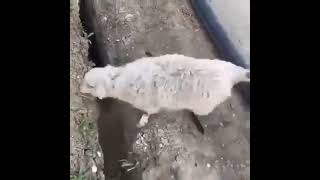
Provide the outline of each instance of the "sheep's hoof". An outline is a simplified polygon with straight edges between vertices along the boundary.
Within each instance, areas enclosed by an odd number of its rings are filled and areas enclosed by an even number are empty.
[[[149,115],[143,114],[138,124],[137,125],[138,128],[141,128],[145,126],[148,122]]]

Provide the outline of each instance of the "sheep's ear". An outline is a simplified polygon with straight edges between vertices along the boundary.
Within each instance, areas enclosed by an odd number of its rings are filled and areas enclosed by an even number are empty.
[[[96,85],[95,90],[96,96],[100,99],[102,99],[106,97],[106,92],[103,84],[100,83]]]

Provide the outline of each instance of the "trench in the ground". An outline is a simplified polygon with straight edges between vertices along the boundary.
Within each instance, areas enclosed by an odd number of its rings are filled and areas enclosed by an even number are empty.
[[[126,170],[120,168],[119,160],[124,159],[132,159],[128,156],[128,152],[132,152],[132,144],[138,132],[136,127],[136,123],[141,115],[141,112],[126,103],[118,101],[114,99],[109,98],[101,100],[97,100],[98,107],[100,113],[97,121],[98,127],[99,142],[103,152],[104,160],[104,173],[107,179],[112,179],[131,180],[142,179],[141,172],[135,171],[126,172]],[[95,67],[102,67],[107,65],[108,60],[103,59],[104,55],[102,54],[99,46],[96,40],[98,32],[95,31],[94,26],[94,20],[90,11],[93,11],[90,7],[90,1],[84,0],[80,0],[80,17],[83,28],[86,34],[95,33],[89,37],[90,42],[89,45],[88,60],[94,62]],[[149,52],[145,53],[149,55],[153,55]]]
[[[105,167],[104,172],[108,180],[109,179],[117,179],[126,180],[141,179],[141,172],[135,171],[131,171],[130,173],[126,173],[120,169],[118,160],[128,158],[128,152],[132,152],[132,143],[135,139],[138,129],[136,128],[136,124],[141,116],[141,112],[131,107],[129,104],[108,98],[109,99],[99,100],[98,102],[100,113],[98,120],[98,124],[99,142],[103,150]],[[90,0],[80,0],[80,14],[83,26],[87,34],[94,33],[89,39],[92,42],[89,47],[89,59],[95,63],[97,67],[105,66],[108,61],[100,57],[105,57],[99,48],[100,48],[96,39],[99,32],[95,32],[93,23],[94,17],[91,17],[88,11],[92,10],[86,3],[90,2]],[[145,51],[146,56],[152,56],[154,52],[149,52]],[[245,91],[247,95],[246,95],[250,100],[250,91]],[[242,89],[248,89],[247,87]]]
[[[83,29],[87,35],[89,40],[90,40],[88,52],[88,60],[94,62],[95,66],[97,67],[101,67],[105,65],[101,59],[99,57],[99,50],[97,47],[96,39],[96,35],[94,31],[93,24],[93,23],[89,16],[88,9],[86,9],[86,0],[80,0],[79,4],[80,8],[79,15],[80,13],[80,18]],[[94,33],[91,35],[89,34]]]

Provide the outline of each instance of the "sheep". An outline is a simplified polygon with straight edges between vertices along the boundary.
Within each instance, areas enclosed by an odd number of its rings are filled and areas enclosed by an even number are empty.
[[[229,62],[218,59],[213,60],[207,59],[199,59],[177,54],[168,54],[157,57],[144,57],[123,66],[117,67],[109,65],[102,67],[93,68],[85,74],[81,87],[81,92],[90,94],[100,99],[111,97],[127,102],[144,112],[137,126],[140,128],[147,124],[150,115],[155,114],[161,111],[169,111],[188,110],[195,119],[195,114],[200,116],[207,115],[211,112],[221,103],[231,96],[231,91],[234,85],[241,82],[250,82],[250,70],[237,66]]]

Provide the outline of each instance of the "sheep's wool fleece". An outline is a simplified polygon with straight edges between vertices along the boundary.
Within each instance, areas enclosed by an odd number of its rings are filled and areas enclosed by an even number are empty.
[[[233,85],[241,81],[245,81],[245,74],[249,71],[226,61],[205,59],[197,59],[181,55],[174,54],[155,57],[148,57],[139,59],[122,67],[113,68],[112,70],[117,71],[117,75],[113,80],[113,90],[112,96],[130,103],[137,108],[144,110],[150,114],[156,113],[161,109],[175,110],[188,109],[199,115],[206,115],[212,111],[215,107],[231,95],[231,90]]]

